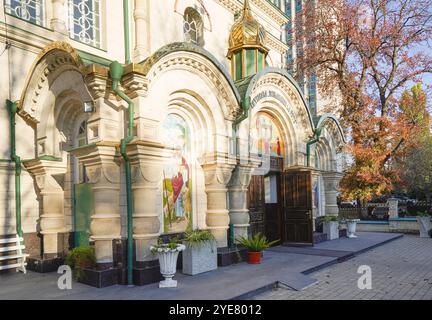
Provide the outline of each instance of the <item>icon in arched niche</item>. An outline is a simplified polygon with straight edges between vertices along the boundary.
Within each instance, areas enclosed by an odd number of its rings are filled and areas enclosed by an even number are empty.
[[[191,167],[190,133],[186,122],[181,118],[175,115],[168,115],[162,125],[162,129],[163,143],[169,148],[173,150],[173,155],[164,163],[163,176],[163,202],[164,224],[164,233],[169,233],[184,232],[192,223],[192,190]]]
[[[263,113],[259,113],[256,117],[252,124],[251,128],[252,140],[251,153],[261,156],[283,157],[284,153],[284,148],[281,134],[279,129],[268,115]]]

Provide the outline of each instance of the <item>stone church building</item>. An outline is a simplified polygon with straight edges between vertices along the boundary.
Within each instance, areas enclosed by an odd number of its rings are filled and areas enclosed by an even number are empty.
[[[268,238],[290,243],[312,245],[316,217],[337,214],[337,187],[342,175],[343,131],[337,119],[338,105],[334,106],[334,114],[324,112],[325,103],[312,81],[296,82],[286,63],[298,49],[298,42],[287,36],[286,26],[294,21],[298,1],[238,0],[135,0],[126,1],[86,0],[2,0],[0,32],[0,97],[4,107],[0,108],[0,126],[3,138],[0,144],[0,238],[23,233],[30,268],[39,272],[54,271],[70,248],[89,244],[94,246],[99,270],[124,269],[129,258],[132,263],[134,283],[141,284],[158,281],[159,264],[148,248],[160,238],[181,234],[188,228],[208,229],[215,235],[220,252],[228,247],[231,229],[235,237],[263,232]],[[133,247],[133,254],[128,253],[128,244]]]

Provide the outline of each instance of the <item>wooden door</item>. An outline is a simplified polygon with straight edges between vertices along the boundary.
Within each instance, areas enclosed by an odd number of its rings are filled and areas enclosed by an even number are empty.
[[[283,173],[283,209],[283,241],[289,244],[313,245],[313,228],[312,205],[312,179],[310,171],[297,171],[295,172],[287,172]]]
[[[264,177],[259,175],[255,175],[257,176],[252,176],[248,191],[248,205],[250,217],[250,231],[253,236],[259,232],[264,233],[264,214],[265,210],[264,195]]]
[[[264,178],[265,200],[265,207],[264,222],[265,236],[269,241],[282,240],[282,227],[281,210],[280,210],[282,199],[281,201],[280,174],[278,173],[271,173]]]
[[[74,189],[74,245],[75,247],[84,246],[89,246],[90,228],[91,217],[94,210],[94,197],[92,189],[92,185],[87,183],[80,184],[74,184]]]

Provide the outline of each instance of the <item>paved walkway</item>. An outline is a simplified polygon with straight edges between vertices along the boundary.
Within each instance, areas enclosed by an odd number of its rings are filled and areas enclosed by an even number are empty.
[[[417,299],[432,300],[432,239],[409,235],[405,235],[404,237],[364,253],[342,263],[334,265],[311,274],[313,278],[317,279],[317,283],[301,291],[290,290],[279,288],[269,292],[256,296],[255,299],[271,299],[294,300],[319,299],[342,300],[360,299],[364,300],[375,299]],[[360,265],[367,265],[371,267],[372,275],[372,290],[365,289],[360,290],[357,285],[358,280],[361,275],[357,272]]]
[[[343,258],[396,239],[402,236],[398,234],[382,233],[358,233],[358,239],[341,239],[326,242],[304,252],[289,252],[289,248],[275,248],[265,252],[263,263],[259,265],[252,265],[245,263],[219,268],[215,271],[194,276],[183,275],[179,271],[175,278],[179,283],[178,288],[158,289],[158,283],[140,287],[130,287],[118,285],[100,289],[74,282],[72,290],[60,290],[57,286],[57,281],[60,275],[56,273],[42,274],[31,272],[25,275],[21,274],[10,274],[0,276],[0,299],[122,299],[149,299],[174,300],[183,299],[194,300],[248,298],[255,294],[269,290],[277,282],[292,289],[301,290],[310,286],[316,282],[315,277],[306,274],[338,262]],[[309,250],[313,250],[312,255]]]

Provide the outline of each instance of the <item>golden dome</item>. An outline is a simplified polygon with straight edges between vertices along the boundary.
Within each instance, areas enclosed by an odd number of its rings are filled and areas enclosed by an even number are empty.
[[[229,38],[229,43],[228,58],[231,58],[233,52],[241,48],[246,47],[260,47],[263,51],[268,52],[268,50],[265,46],[266,31],[263,26],[259,24],[257,20],[253,16],[249,4],[249,0],[245,0],[244,3],[243,11],[241,15],[234,24],[231,30]]]

